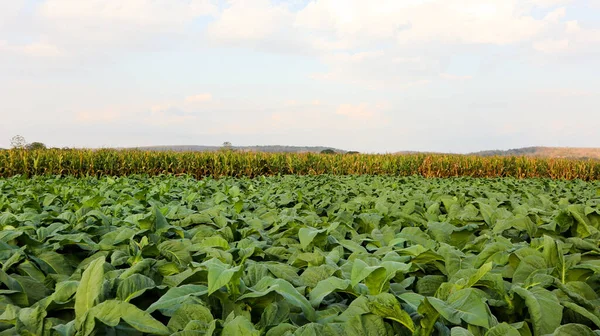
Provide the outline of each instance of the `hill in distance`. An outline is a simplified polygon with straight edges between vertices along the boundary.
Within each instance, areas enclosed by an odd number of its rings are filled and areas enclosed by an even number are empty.
[[[551,158],[595,159],[600,160],[600,148],[582,148],[560,147],[541,147],[527,147],[504,150],[489,150],[470,153],[466,155],[487,156],[521,156]],[[324,150],[331,149],[338,153],[346,153],[349,151],[323,146],[293,146],[269,145],[267,146],[233,146],[232,149],[239,151],[277,153],[319,153]],[[183,145],[181,146],[155,146],[135,147],[136,149],[158,151],[205,151],[210,152],[217,151],[223,148],[222,146],[211,146]],[[442,154],[444,153],[409,151],[400,151],[395,153],[399,155],[424,153],[427,154]]]
[[[270,146],[233,146],[230,148],[238,151],[249,152],[285,153],[319,153],[324,150],[329,149],[333,150],[337,153],[346,153],[347,151],[330,147],[318,146],[287,146],[274,145]],[[211,152],[221,150],[223,146],[199,146],[193,145],[187,146],[155,146],[137,147],[134,149],[158,151],[204,151]]]
[[[523,156],[534,157],[557,158],[589,159],[600,159],[600,148],[582,148],[560,147],[525,147],[523,148],[505,150],[490,150],[471,153],[469,155],[486,156]]]

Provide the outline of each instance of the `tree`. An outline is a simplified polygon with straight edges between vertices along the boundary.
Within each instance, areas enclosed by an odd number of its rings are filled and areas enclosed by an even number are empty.
[[[11,138],[11,146],[12,148],[21,149],[26,148],[27,144],[27,142],[25,138],[23,136],[19,135],[16,135]]]
[[[29,150],[42,150],[47,148],[45,144],[40,142],[33,142],[25,146]]]
[[[357,151],[348,151],[346,154],[352,155],[359,154],[359,152]]]
[[[227,141],[222,144],[221,150],[226,151],[233,151],[233,147],[231,142],[230,142]]]
[[[332,149],[325,149],[320,152],[322,154],[336,154],[336,152]]]

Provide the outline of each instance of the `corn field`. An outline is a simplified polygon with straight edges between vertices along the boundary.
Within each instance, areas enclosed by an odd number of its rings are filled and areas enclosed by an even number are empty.
[[[483,157],[459,155],[425,154],[402,155],[382,154],[335,154],[331,155],[310,153],[295,154],[279,153],[237,152],[162,152],[131,150],[111,150],[50,149],[37,151],[23,150],[0,150],[0,177],[45,175],[96,176],[125,176],[137,174],[153,175],[170,174],[178,175],[183,174],[199,178],[210,176],[215,177],[231,176],[238,177],[249,177],[292,174],[299,175],[318,175],[322,174],[343,175],[392,175],[401,176],[420,175],[426,177],[504,177],[596,180],[600,180],[600,161],[589,160],[547,159],[520,157]]]

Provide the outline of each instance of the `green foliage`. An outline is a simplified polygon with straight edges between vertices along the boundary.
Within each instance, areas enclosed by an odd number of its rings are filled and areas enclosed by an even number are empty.
[[[280,153],[246,152],[230,147],[225,147],[215,152],[186,152],[164,151],[123,150],[103,149],[99,150],[67,149],[51,149],[34,151],[12,150],[0,150],[0,177],[46,175],[70,175],[80,177],[99,176],[127,176],[141,174],[156,176],[165,174],[178,175],[186,174],[196,178],[229,176],[236,177],[248,177],[282,175],[320,175],[324,174],[343,175],[382,175],[405,176],[420,175],[426,177],[500,177],[565,179],[600,180],[600,161],[551,158],[507,157],[484,157],[465,155],[427,154],[409,154],[405,155],[385,154],[355,154],[351,155],[331,153],[327,155],[316,153]]]
[[[43,150],[47,148],[45,144],[40,142],[33,142],[26,145],[26,149],[31,150]]]
[[[514,336],[521,335],[600,335],[600,182],[538,180],[354,176],[289,176],[252,179],[130,176],[126,177],[16,177],[0,180],[0,335],[398,335]]]

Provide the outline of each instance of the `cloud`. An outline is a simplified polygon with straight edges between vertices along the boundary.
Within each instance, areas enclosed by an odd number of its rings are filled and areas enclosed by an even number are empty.
[[[379,109],[372,107],[365,103],[361,104],[342,104],[336,109],[336,114],[345,116],[352,120],[364,122],[371,122],[382,117]]]
[[[575,48],[579,40],[594,41],[593,32],[584,30],[576,35],[566,33],[564,21],[570,1],[558,0],[380,0],[375,4],[360,0],[329,0],[309,1],[297,11],[281,3],[264,0],[232,0],[209,27],[207,34],[213,42],[279,53],[313,54],[326,66],[327,70],[310,74],[313,79],[354,85],[373,90],[384,88],[402,90],[442,80],[463,80],[478,76],[453,76],[447,66],[449,56],[454,52],[465,52],[473,53],[491,46],[514,48],[529,45],[533,51],[544,53],[556,53]],[[494,63],[493,57],[504,57],[489,55],[485,62]],[[529,59],[531,55],[520,55],[521,59]]]
[[[533,44],[533,48],[536,50],[547,53],[553,53],[565,51],[569,48],[569,39],[548,39],[539,41],[538,41]]]
[[[21,5],[12,5],[8,8],[22,23],[11,22],[13,33],[4,37],[0,29],[0,38],[33,41],[33,45],[45,44],[54,47],[64,53],[77,58],[72,64],[80,64],[82,60],[93,58],[101,58],[106,61],[108,57],[115,57],[117,51],[144,50],[159,50],[167,46],[177,45],[188,32],[189,26],[199,17],[217,15],[218,7],[209,0],[130,0],[126,1],[112,0],[46,0],[37,3],[17,1]],[[0,22],[4,19],[0,13]]]
[[[566,9],[565,7],[561,7],[548,13],[544,18],[544,20],[552,22],[556,22],[560,21],[560,19],[564,18],[566,14]]]
[[[535,50],[545,53],[550,54],[578,55],[582,56],[588,53],[595,53],[600,52],[600,29],[587,28],[583,27],[576,19],[571,21],[561,22],[552,33],[548,37],[535,41],[532,45]]]
[[[385,113],[389,108],[388,103],[364,103],[354,104],[350,103],[334,104],[326,104],[320,101],[297,101],[292,105],[286,104],[282,107],[275,107],[278,111],[273,113],[263,120],[256,121],[260,124],[266,125],[265,131],[276,129],[284,132],[298,130],[334,130],[338,131],[357,130],[365,130],[383,127],[390,121]]]
[[[120,110],[119,108],[112,107],[110,108],[92,110],[88,110],[76,113],[75,118],[77,122],[86,124],[107,123],[113,123],[121,120],[124,118],[124,114]]]
[[[544,26],[543,20],[537,20],[522,11],[517,0],[486,0],[482,1],[468,0],[387,0],[381,1],[375,6],[371,3],[359,0],[323,0],[316,2],[311,2],[297,14],[296,26],[323,33],[329,33],[333,39],[347,42],[341,44],[351,47],[359,47],[381,41],[394,41],[401,44],[430,41],[441,41],[451,43],[478,43],[503,44],[512,43],[528,39],[537,34]]]
[[[207,27],[206,35],[209,40],[216,44],[237,47],[246,47],[284,54],[288,53],[309,54],[314,53],[314,48],[311,44],[310,39],[306,38],[303,33],[294,27],[295,14],[291,12],[289,7],[282,3],[278,4],[268,0],[229,0],[227,6],[220,14],[216,20]]]
[[[528,2],[536,6],[544,8],[553,7],[561,5],[571,4],[574,0],[528,0]]]
[[[126,1],[112,0],[88,0],[84,1],[74,0],[47,0],[39,7],[39,13],[43,18],[54,21],[62,21],[61,27],[74,23],[80,24],[75,28],[85,27],[90,29],[111,28],[121,25],[156,31],[167,31],[175,29],[180,29],[186,24],[198,16],[213,15],[217,13],[217,6],[208,0],[130,0]]]
[[[201,103],[208,102],[212,100],[212,95],[209,93],[201,93],[203,94],[199,94],[186,97],[185,100],[188,103]]]
[[[328,72],[312,74],[312,78],[325,81],[333,81],[341,83],[358,85],[371,90],[393,88],[397,90],[402,90],[426,84],[438,76],[443,69],[441,63],[435,59],[415,56],[411,57],[404,57],[400,51],[388,51],[378,50],[354,53],[344,52],[336,53],[323,56],[322,60],[329,68]]]
[[[35,42],[27,44],[9,44],[8,42],[0,40],[0,52],[10,53],[21,56],[36,57],[59,57],[64,55],[64,53],[61,49],[54,45],[42,42]]]
[[[457,80],[461,81],[468,80],[473,78],[473,76],[467,75],[458,75],[447,73],[441,73],[440,76],[440,78],[447,80]]]

